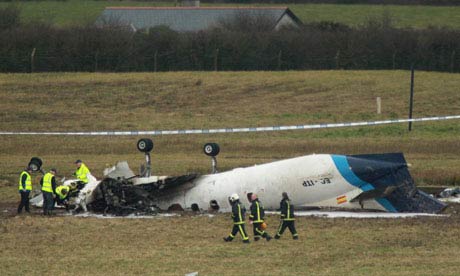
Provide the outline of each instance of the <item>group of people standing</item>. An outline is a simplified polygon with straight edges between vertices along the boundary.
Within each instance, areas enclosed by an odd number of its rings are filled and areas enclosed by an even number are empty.
[[[249,221],[253,226],[254,241],[258,241],[262,238],[266,239],[266,241],[270,241],[272,238],[265,230],[267,225],[264,220],[265,218],[265,213],[264,208],[257,195],[253,193],[248,193],[248,199],[251,203],[250,210]],[[250,243],[245,227],[245,218],[246,210],[240,201],[238,194],[233,194],[229,197],[229,201],[232,207],[233,228],[229,236],[224,238],[224,242],[231,242],[239,232],[244,243]],[[282,192],[282,199],[280,203],[280,212],[281,210],[280,225],[274,238],[278,240],[287,228],[289,229],[292,235],[293,239],[298,239],[298,235],[295,226],[294,206],[292,205],[286,192]]]
[[[51,215],[55,204],[64,205],[68,209],[67,201],[72,187],[65,185],[57,185],[56,177],[57,170],[53,167],[41,178],[40,182],[42,195],[43,195],[43,215]],[[23,208],[28,213],[30,213],[30,205],[29,200],[31,191],[33,190],[32,179],[31,175],[33,171],[31,167],[26,167],[21,173],[19,179],[19,191],[21,198],[17,211],[18,214],[22,213]],[[81,190],[89,181],[87,176],[90,172],[88,168],[80,159],[75,162],[77,168],[74,174],[78,179],[76,190]]]

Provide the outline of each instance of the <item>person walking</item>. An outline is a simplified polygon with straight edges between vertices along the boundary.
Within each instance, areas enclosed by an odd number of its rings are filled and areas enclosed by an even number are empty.
[[[231,216],[233,220],[233,226],[232,231],[229,235],[228,237],[223,238],[225,242],[230,242],[234,239],[236,234],[239,232],[242,238],[244,244],[245,243],[249,243],[249,238],[246,232],[245,227],[245,214],[246,210],[239,200],[239,198],[238,194],[233,194],[229,197],[229,201],[232,207],[232,214]]]
[[[264,218],[265,214],[263,205],[261,204],[257,195],[251,192],[250,199],[251,204],[250,209],[251,213],[249,217],[250,222],[253,226],[254,240],[257,241],[261,239],[259,238],[264,238],[267,240],[265,241],[270,241],[272,238],[263,228],[262,226],[265,225],[264,220]]]
[[[292,235],[293,239],[297,240],[298,239],[298,235],[295,226],[294,207],[291,203],[289,198],[286,192],[282,192],[282,199],[280,203],[281,215],[281,219],[279,228],[278,232],[275,236],[274,239],[279,239],[287,227],[290,231]]]

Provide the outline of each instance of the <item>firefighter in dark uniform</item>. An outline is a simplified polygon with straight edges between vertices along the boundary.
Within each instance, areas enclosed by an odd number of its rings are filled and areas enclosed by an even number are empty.
[[[19,214],[21,213],[23,208],[25,208],[26,213],[30,213],[29,202],[29,197],[30,193],[32,190],[32,183],[31,176],[32,170],[29,166],[20,174],[19,181],[19,192],[21,196],[21,200],[17,210],[18,215]]]
[[[272,238],[268,233],[263,230],[262,225],[263,223],[264,225],[264,215],[265,217],[264,209],[263,205],[260,202],[257,195],[252,193],[247,197],[249,198],[250,197],[251,206],[250,207],[251,213],[249,217],[249,219],[253,226],[254,238],[255,241],[258,241],[261,237],[267,239],[265,240],[270,241]]]
[[[237,194],[233,194],[229,197],[229,201],[232,206],[232,210],[233,228],[231,234],[227,237],[225,237],[223,241],[230,242],[234,239],[236,234],[239,232],[242,238],[244,244],[245,243],[249,243],[249,238],[246,232],[245,227],[245,213],[246,211],[244,207],[239,200],[239,196]]]
[[[56,182],[55,175],[57,171],[54,168],[44,175],[40,182],[42,188],[41,188],[43,196],[43,211],[44,215],[52,215],[52,211],[54,208],[54,196],[56,188]]]
[[[290,231],[292,235],[293,239],[297,240],[298,239],[298,235],[296,230],[295,227],[294,206],[292,205],[286,192],[282,192],[282,199],[280,203],[281,214],[281,218],[280,225],[278,232],[275,236],[274,239],[279,239],[287,227]]]

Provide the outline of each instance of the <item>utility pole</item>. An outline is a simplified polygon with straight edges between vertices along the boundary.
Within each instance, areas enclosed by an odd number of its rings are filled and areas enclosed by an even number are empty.
[[[33,73],[35,69],[34,62],[35,64],[35,58],[36,48],[33,48],[30,58],[31,64],[30,63],[31,68],[30,66],[31,73]]]
[[[157,64],[158,60],[157,59],[158,55],[158,51],[156,50],[154,54],[154,72],[157,72],[158,68],[157,69]]]
[[[215,50],[214,59],[214,71],[218,71],[218,63],[219,49],[217,49]]]
[[[409,112],[409,119],[412,119],[413,111],[413,106],[414,82],[414,65],[412,62],[411,69],[411,78],[410,91],[410,95]],[[411,131],[412,129],[412,122],[409,122],[408,129],[408,131]]]

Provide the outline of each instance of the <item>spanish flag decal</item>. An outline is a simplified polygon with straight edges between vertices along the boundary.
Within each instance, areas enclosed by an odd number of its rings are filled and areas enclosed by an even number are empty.
[[[344,194],[343,196],[337,197],[336,200],[337,200],[337,204],[347,203],[345,202],[347,202],[347,198]]]

